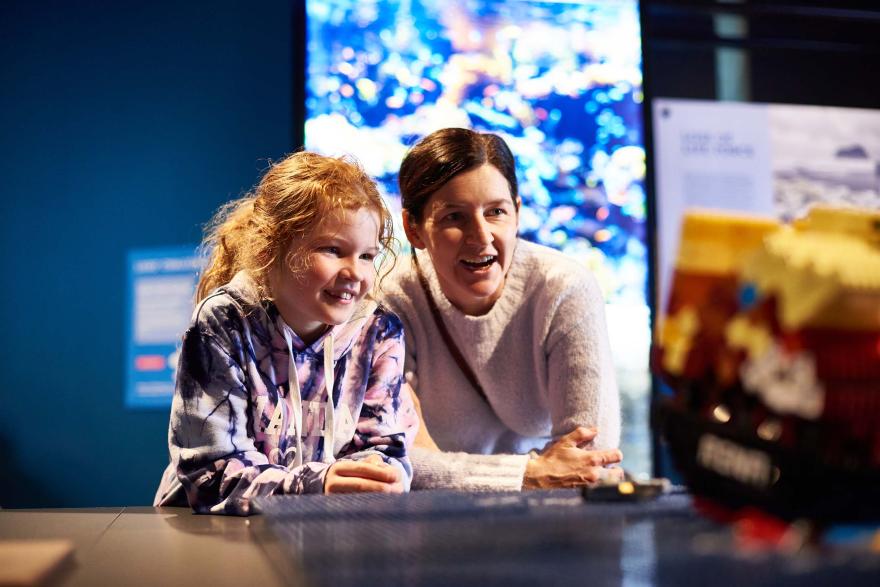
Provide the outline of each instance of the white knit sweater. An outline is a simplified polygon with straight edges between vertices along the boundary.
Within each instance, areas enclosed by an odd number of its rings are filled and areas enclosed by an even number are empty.
[[[528,451],[545,447],[546,443],[580,425],[600,427],[594,448],[617,448],[620,434],[619,399],[608,342],[602,295],[591,273],[575,261],[552,249],[519,239],[501,297],[485,316],[467,316],[455,308],[443,295],[428,254],[418,252],[420,265],[448,330],[487,394],[491,409],[460,371],[437,329],[410,258],[399,259],[395,271],[382,282],[380,298],[405,323],[406,375],[420,399],[427,429],[444,453],[415,449],[410,456],[414,467],[413,488],[521,489]]]

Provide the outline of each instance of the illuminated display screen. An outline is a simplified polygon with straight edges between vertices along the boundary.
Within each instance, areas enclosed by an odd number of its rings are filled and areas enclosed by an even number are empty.
[[[436,129],[455,126],[497,133],[505,139],[516,157],[523,206],[520,218],[520,236],[559,249],[584,263],[596,274],[608,301],[608,318],[627,420],[627,397],[647,405],[649,332],[646,288],[649,259],[646,244],[645,152],[643,148],[641,42],[637,1],[362,0],[307,0],[306,149],[329,154],[351,153],[378,182],[398,222],[400,206],[396,185],[396,171],[409,146]],[[629,451],[627,460],[636,470],[648,468]]]

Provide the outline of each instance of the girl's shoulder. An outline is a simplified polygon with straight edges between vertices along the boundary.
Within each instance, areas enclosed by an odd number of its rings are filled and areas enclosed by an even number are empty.
[[[217,288],[197,304],[193,314],[193,324],[217,328],[238,330],[243,329],[243,321],[255,321],[264,322],[269,320],[267,309],[260,299],[256,286],[251,279],[242,273],[238,273],[229,283]]]
[[[388,306],[381,301],[374,300],[375,307],[370,316],[370,323],[376,327],[388,337],[395,337],[402,334],[403,324],[399,316]]]
[[[348,322],[334,327],[335,344],[337,353],[344,354],[354,347],[361,349],[372,348],[390,339],[403,339],[403,326],[401,321],[395,313],[372,298],[368,298],[363,301],[353,317]]]

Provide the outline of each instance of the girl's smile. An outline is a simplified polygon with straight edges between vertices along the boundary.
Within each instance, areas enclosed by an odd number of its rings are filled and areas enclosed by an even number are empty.
[[[305,343],[309,344],[318,338],[328,325],[342,324],[350,319],[359,301],[371,290],[376,276],[374,261],[379,251],[379,216],[377,212],[366,208],[344,210],[324,221],[305,243],[294,243],[287,251],[305,246],[308,266],[303,270],[294,274],[284,262],[272,273],[271,286],[275,302],[284,320]]]

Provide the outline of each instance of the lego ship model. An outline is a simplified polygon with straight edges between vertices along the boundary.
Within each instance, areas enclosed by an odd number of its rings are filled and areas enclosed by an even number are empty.
[[[819,522],[880,520],[880,211],[820,206],[790,226],[758,218],[699,212],[688,213],[684,219],[680,247],[668,305],[660,325],[652,357],[653,369],[666,387],[657,409],[661,430],[676,465],[693,493],[729,508],[755,507],[785,519],[807,518]]]

